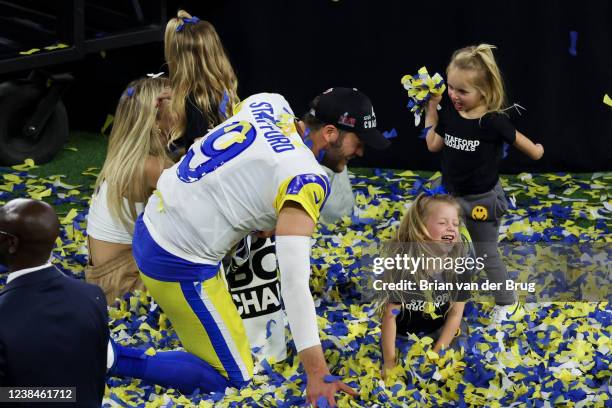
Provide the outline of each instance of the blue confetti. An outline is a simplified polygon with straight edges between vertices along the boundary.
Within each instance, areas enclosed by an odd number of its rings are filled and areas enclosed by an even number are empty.
[[[436,187],[431,189],[424,187],[423,188],[423,193],[427,196],[432,196],[440,194],[448,194],[447,190],[445,189],[443,185],[439,185]]]
[[[325,375],[324,378],[324,382],[327,383],[333,383],[341,380],[341,377],[332,375]]]
[[[326,397],[322,396],[320,396],[317,400],[317,407],[320,408],[329,408],[329,405],[327,400]]]
[[[273,324],[276,324],[276,322],[274,319],[270,319],[266,324],[266,338],[270,338],[272,334],[272,333],[271,329]]]
[[[509,144],[508,143],[504,143],[503,145],[502,152],[502,159],[505,159],[508,155]]]
[[[540,304],[519,323],[505,326],[503,340],[507,348],[512,346],[522,360],[517,367],[498,367],[499,347],[494,329],[488,329],[483,323],[490,315],[482,303],[467,302],[463,316],[476,330],[469,332],[462,357],[466,368],[455,373],[452,379],[457,384],[455,400],[449,400],[443,382],[436,391],[424,385],[432,382],[437,368],[421,354],[403,362],[406,369],[398,382],[380,387],[379,370],[364,369],[358,359],[376,366],[381,363],[379,321],[370,299],[365,300],[361,289],[370,282],[365,278],[374,255],[364,255],[362,250],[380,242],[380,235],[393,231],[405,210],[404,204],[421,192],[428,179],[415,174],[399,175],[397,171],[373,169],[374,176],[350,176],[358,201],[353,224],[348,218],[336,225],[321,226],[314,236],[322,252],[313,252],[311,289],[317,303],[317,315],[322,319],[321,342],[332,373],[355,379],[348,384],[358,390],[369,389],[354,405],[402,406],[416,403],[425,406],[466,406],[465,384],[500,387],[502,376],[507,375],[519,386],[530,389],[519,396],[507,389],[497,400],[502,407],[514,404],[544,407],[541,397],[534,397],[535,387],[539,383],[548,400],[563,404],[606,401],[612,357],[597,350],[599,341],[609,339],[612,321],[611,305],[600,305],[580,316],[581,305],[567,302],[561,306]],[[598,276],[596,271],[591,276],[580,269],[585,266],[592,270],[602,263],[592,259],[597,253],[583,243],[603,242],[609,234],[609,213],[601,205],[603,194],[609,195],[609,187],[600,188],[599,181],[606,182],[608,175],[594,183],[589,176],[574,175],[560,182],[535,173],[530,180],[501,176],[505,186],[512,186],[517,205],[503,216],[502,225],[508,228],[522,222],[527,227],[513,234],[502,234],[500,249],[504,257],[523,259],[536,254],[535,245],[521,245],[521,242],[555,242],[562,246],[564,239],[581,245],[578,257],[585,255],[585,260],[567,258],[567,266],[578,273],[568,278],[566,271],[551,269],[533,279],[540,284],[548,283],[546,294],[575,283],[579,294],[588,282],[587,278]],[[296,362],[297,355],[292,338],[288,337],[288,358],[273,365],[264,360],[260,377],[245,387],[248,394],[224,403],[225,393],[185,395],[189,402],[179,399],[180,393],[130,379],[107,378],[108,391],[104,406],[144,406],[145,401],[158,403],[168,397],[163,406],[221,405],[231,407],[270,405],[288,408],[303,405],[307,377]],[[169,321],[162,317],[160,308],[151,309],[151,298],[145,294],[128,294],[112,308],[111,330],[124,325],[122,331],[132,338],[131,343],[140,349],[173,350],[181,345]],[[53,261],[65,275],[82,279],[87,257],[83,244],[91,186],[81,187],[79,195],[63,196],[68,190],[45,180],[35,186],[53,191],[48,202],[65,202],[78,209],[76,216],[62,226],[60,237],[64,249],[53,251]],[[4,184],[13,186],[11,192],[3,191],[0,197],[5,200],[26,195],[32,190],[29,173],[0,167],[0,174],[18,174],[22,181]],[[562,365],[557,355],[575,362],[583,374],[568,382],[559,381],[550,369]],[[573,358],[576,339],[581,336],[589,351],[580,362]],[[397,339],[397,348],[401,359],[415,346],[415,340]],[[546,187],[555,198],[547,197],[541,193],[532,194],[537,186]],[[577,189],[582,202],[565,201],[557,198],[577,198],[570,191]],[[347,405],[346,397],[339,394],[339,406]],[[514,268],[510,273],[512,280],[520,276]],[[551,258],[559,257],[559,252],[551,249]],[[559,327],[549,322],[564,319]],[[6,282],[6,275],[0,277],[0,286]],[[266,334],[274,329],[269,321]],[[578,222],[588,226],[575,229]],[[77,237],[67,231],[80,231]],[[154,332],[143,328],[145,322]],[[558,179],[566,174],[554,174]],[[551,224],[547,228],[537,223]]]
[[[577,48],[576,50],[577,44],[578,32],[576,31],[570,31],[569,36],[570,34],[570,43],[569,50],[568,50],[570,55],[575,57],[577,54]]]
[[[422,139],[426,139],[427,134],[432,127],[433,126],[426,126],[428,127],[424,127],[424,128],[419,135],[419,138]]]
[[[386,139],[389,139],[394,138],[398,136],[397,130],[394,128],[393,128],[389,131],[384,131],[383,134]]]

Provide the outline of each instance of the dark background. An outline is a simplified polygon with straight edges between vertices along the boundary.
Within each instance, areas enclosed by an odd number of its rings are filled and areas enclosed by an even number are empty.
[[[276,1],[168,1],[168,17],[181,6],[191,13],[214,24],[224,43],[239,79],[239,93],[242,98],[257,92],[277,92],[284,95],[298,114],[303,113],[312,97],[331,86],[357,87],[370,97],[374,105],[380,130],[397,129],[399,135],[385,152],[368,151],[365,158],[357,160],[351,165],[434,170],[439,168],[438,156],[428,152],[406,106],[408,99],[399,79],[405,74],[414,74],[425,64],[431,74],[438,72],[443,74],[452,52],[463,46],[485,42],[498,46],[496,57],[505,79],[509,101],[518,103],[527,109],[521,116],[512,112],[511,117],[518,130],[545,146],[545,156],[540,162],[533,162],[512,147],[502,165],[502,173],[529,171],[593,171],[612,170],[612,108],[602,103],[604,94],[612,95],[612,45],[611,41],[612,1],[596,0],[577,2],[545,1],[513,1],[431,2],[345,0]],[[146,74],[164,70],[162,42],[107,51],[105,56],[93,54],[80,61],[53,67],[57,71],[71,71],[77,79],[64,98],[72,129],[99,131],[108,113],[113,113],[116,101],[128,81]],[[569,55],[570,31],[577,31],[576,56]],[[445,98],[443,106],[451,107]]]

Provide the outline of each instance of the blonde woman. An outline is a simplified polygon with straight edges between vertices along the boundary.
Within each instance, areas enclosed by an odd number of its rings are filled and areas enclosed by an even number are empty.
[[[158,179],[163,169],[172,166],[166,147],[172,121],[165,100],[161,100],[157,97],[170,85],[166,78],[146,78],[131,82],[121,96],[116,110],[114,123],[109,140],[107,155],[104,164],[96,182],[93,196],[89,211],[87,228],[89,249],[89,264],[85,270],[86,280],[98,285],[103,289],[109,303],[131,290],[143,288],[131,250],[134,223],[137,217],[143,210],[145,202],[155,188]]]
[[[206,134],[209,130],[222,122],[232,114],[231,108],[239,102],[237,94],[238,81],[219,37],[213,25],[190,14],[183,10],[179,10],[176,17],[171,19],[167,24],[164,38],[165,55],[173,91],[171,107],[177,118],[177,125],[171,135],[171,143],[186,150],[190,147],[194,140]]]

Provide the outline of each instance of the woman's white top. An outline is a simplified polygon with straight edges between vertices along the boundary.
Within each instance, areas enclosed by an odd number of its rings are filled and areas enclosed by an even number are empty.
[[[99,240],[113,243],[132,244],[133,232],[126,229],[121,221],[111,216],[107,201],[107,193],[108,187],[106,182],[102,182],[98,192],[93,195],[89,210],[87,226],[87,234],[92,237]],[[135,203],[137,215],[140,215],[144,210],[144,203]],[[124,198],[123,203],[125,210],[129,212],[128,200]]]

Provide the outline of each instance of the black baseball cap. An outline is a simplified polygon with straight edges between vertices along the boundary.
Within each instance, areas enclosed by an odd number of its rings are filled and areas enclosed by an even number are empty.
[[[366,95],[355,88],[349,88],[338,87],[331,88],[320,94],[311,104],[309,114],[313,116],[321,122],[331,124],[343,130],[354,132],[364,144],[375,149],[380,150],[389,147],[390,141],[383,136],[376,128],[376,118],[372,104],[370,100]]]

